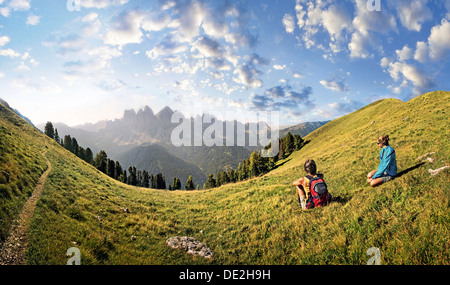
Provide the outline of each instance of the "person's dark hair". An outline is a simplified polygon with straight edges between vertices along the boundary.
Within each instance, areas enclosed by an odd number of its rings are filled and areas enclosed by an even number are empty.
[[[309,159],[305,162],[304,167],[305,171],[310,174],[315,175],[317,174],[317,167],[315,161],[311,159]]]
[[[385,146],[389,146],[389,141],[390,139],[388,135],[384,136],[380,136],[377,141],[379,143],[383,144]]]

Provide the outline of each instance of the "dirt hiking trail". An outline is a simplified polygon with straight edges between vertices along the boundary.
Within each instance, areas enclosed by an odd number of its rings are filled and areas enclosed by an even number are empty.
[[[30,224],[36,205],[36,204],[40,197],[45,184],[46,179],[52,168],[50,162],[46,156],[46,150],[42,154],[46,161],[48,168],[39,179],[33,192],[24,205],[21,213],[17,220],[15,220],[10,230],[9,236],[4,243],[0,253],[0,265],[26,265],[25,254],[28,242],[28,231]]]

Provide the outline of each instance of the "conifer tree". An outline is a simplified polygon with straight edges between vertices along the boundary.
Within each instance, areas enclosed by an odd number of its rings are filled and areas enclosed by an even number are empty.
[[[78,157],[83,160],[85,160],[86,155],[85,150],[83,147],[79,146],[78,149]]]
[[[115,176],[115,161],[108,158],[107,161],[107,169],[106,173],[109,177],[114,178]]]
[[[127,184],[127,171],[125,169],[123,170],[122,181],[123,183]]]
[[[44,133],[49,137],[53,139],[55,138],[55,132],[53,126],[54,125],[50,122],[47,122],[44,129]]]
[[[150,177],[148,172],[144,170],[143,173],[143,184],[142,186],[146,188],[149,188],[150,186]]]
[[[254,151],[253,151],[250,157],[249,164],[249,175],[250,177],[254,177],[258,175],[259,175],[259,171],[258,167],[259,161],[258,154]]]
[[[178,190],[176,189],[177,183],[177,178],[175,177],[174,176],[172,184],[168,186],[171,186],[169,190]]]
[[[188,180],[186,182],[185,189],[189,191],[190,190],[194,190],[195,188],[194,182],[193,181],[193,177],[191,176],[189,176]]]
[[[96,156],[94,160],[93,165],[95,167],[100,171],[104,173],[106,173],[107,169],[108,158],[106,152],[102,150]]]
[[[120,177],[123,173],[123,171],[122,167],[119,162],[120,161],[116,161],[114,167],[114,179],[121,181],[120,178]]]
[[[85,161],[90,164],[94,163],[93,162],[93,154],[92,150],[88,147],[85,152]]]
[[[60,144],[60,140],[61,140],[59,136],[58,131],[59,130],[55,129],[54,138],[57,143],[58,141],[58,144]]]
[[[166,185],[165,179],[162,174],[163,173],[158,173],[156,176],[156,189],[165,189],[167,188]]]
[[[208,177],[208,178],[205,184],[204,189],[206,189],[215,188],[216,186],[216,180],[214,179],[214,175],[212,174],[211,173]]]
[[[72,145],[72,140],[70,135],[65,135],[64,138],[64,142],[63,147],[68,150],[68,151],[73,152]]]
[[[77,141],[76,138],[75,139],[73,136],[71,145],[72,149],[72,151],[77,157],[79,154],[79,146]]]
[[[154,177],[152,173],[150,176],[150,188],[155,189],[157,189],[156,179],[155,175]]]
[[[128,179],[128,184],[133,186],[137,186],[137,176],[136,167],[133,166],[133,167],[130,166],[128,170],[129,174]]]

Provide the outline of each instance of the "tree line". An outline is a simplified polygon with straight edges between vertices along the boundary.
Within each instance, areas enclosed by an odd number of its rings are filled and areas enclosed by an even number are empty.
[[[54,128],[52,122],[47,122],[44,129],[44,133],[49,137],[53,139],[66,149],[74,154],[81,159],[95,167],[96,169],[114,179],[129,185],[147,188],[158,189],[181,190],[182,186],[180,179],[175,177],[173,180],[172,184],[167,185],[166,180],[162,173],[154,175],[145,170],[144,171],[138,170],[133,166],[131,166],[127,169],[123,169],[119,161],[115,161],[109,158],[106,151],[102,150],[94,156],[92,151],[88,146],[86,149],[79,145],[76,138],[66,135],[61,139],[58,133],[58,130]],[[184,190],[192,190],[199,189],[199,185],[195,186],[192,175],[191,177],[190,175],[185,184]]]
[[[62,146],[73,153],[77,156],[112,178],[132,186],[156,189],[160,189],[179,190],[183,189],[181,182],[179,178],[174,177],[172,184],[167,185],[165,178],[161,172],[155,175],[151,174],[146,171],[137,170],[135,166],[130,166],[127,170],[122,168],[119,162],[110,159],[104,150],[97,153],[94,158],[92,151],[89,147],[85,149],[78,145],[77,140],[69,135],[60,138],[57,129],[54,129],[51,122],[47,122],[44,132],[46,135],[55,140]],[[210,174],[202,189],[209,189],[230,183],[234,183],[265,174],[274,169],[278,160],[285,159],[293,152],[301,149],[304,144],[304,140],[298,135],[292,135],[289,131],[284,137],[279,139],[279,150],[277,155],[273,157],[265,157],[261,156],[261,151],[252,153],[249,158],[240,162],[238,168],[227,171],[223,170],[215,174]],[[192,176],[189,176],[185,184],[184,190],[200,190],[200,185],[195,186]],[[264,149],[271,149],[270,144]]]
[[[218,187],[230,183],[234,183],[265,174],[274,169],[278,160],[285,159],[293,152],[301,149],[304,145],[304,141],[298,134],[292,135],[289,131],[284,137],[279,139],[279,149],[278,154],[274,157],[262,157],[260,152],[253,151],[249,158],[240,162],[238,168],[227,171],[223,170],[217,173],[215,178],[213,174],[209,175],[207,180],[203,186],[203,189],[208,189]],[[265,149],[271,149],[271,144],[265,147]]]

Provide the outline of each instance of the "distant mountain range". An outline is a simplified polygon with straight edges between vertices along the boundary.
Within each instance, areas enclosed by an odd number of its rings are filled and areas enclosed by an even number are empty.
[[[166,107],[156,114],[147,106],[137,111],[133,110],[125,110],[123,118],[110,121],[103,121],[93,124],[92,123],[70,127],[62,123],[52,123],[62,139],[66,134],[76,138],[79,145],[85,147],[90,147],[94,154],[104,149],[111,159],[119,161],[123,167],[135,166],[140,170],[146,170],[152,174],[162,173],[170,182],[174,176],[185,182],[189,175],[193,175],[195,183],[202,185],[209,174],[214,174],[222,170],[236,169],[241,161],[248,158],[253,150],[257,150],[263,147],[221,146],[208,147],[204,146],[187,146],[175,147],[171,142],[171,136],[173,131],[179,124],[170,123],[174,112],[170,107]],[[281,130],[280,137],[284,136],[288,131],[294,134],[298,134],[303,137],[328,122],[315,122],[313,123],[304,123]],[[198,120],[204,120],[200,115],[195,118],[190,118],[192,125]],[[202,132],[211,125],[211,124],[202,124]],[[249,128],[247,123],[246,136],[246,142],[248,142]],[[38,129],[43,130],[46,124],[39,124]],[[190,136],[194,137],[194,127]],[[242,125],[239,121],[233,123]],[[225,126],[228,122],[222,122]]]

